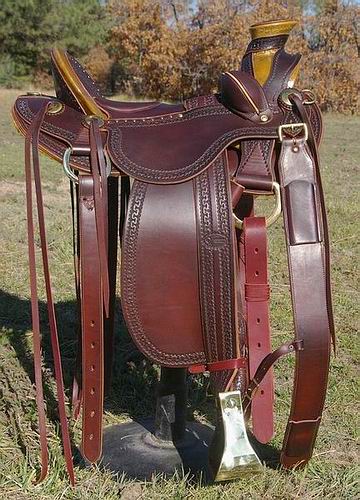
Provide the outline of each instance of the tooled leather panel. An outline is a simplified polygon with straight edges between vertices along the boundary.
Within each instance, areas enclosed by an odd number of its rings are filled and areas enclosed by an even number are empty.
[[[106,127],[110,132],[108,142],[110,153],[118,169],[138,179],[158,183],[169,183],[178,182],[194,176],[206,168],[223,149],[236,140],[249,136],[256,138],[277,137],[277,124],[284,121],[278,114],[270,126],[248,127],[249,122],[232,114],[222,106],[216,106],[209,108],[200,108],[184,113],[183,117],[168,115],[156,119],[151,117],[145,125],[142,119],[106,123]],[[83,128],[83,114],[65,105],[64,111],[57,115],[47,115],[42,126],[40,137],[40,146],[60,161],[67,146],[74,144]],[[20,123],[23,135],[34,118],[36,113],[52,97],[36,97],[22,96],[17,99],[14,110],[15,119]],[[317,140],[321,139],[321,122],[317,105],[306,106]],[[71,156],[71,166],[86,171],[90,170],[87,157]],[[179,160],[187,154],[190,161],[184,166],[176,168],[168,168],[179,164]],[[286,122],[296,122],[300,119],[292,112],[287,112]],[[127,152],[129,146],[128,132],[135,152]],[[133,154],[148,164],[146,166],[134,160]],[[202,151],[199,146],[202,130],[204,130]],[[168,126],[177,123],[181,127],[174,130]],[[243,169],[244,178],[254,174]],[[159,164],[164,157],[168,159],[167,164]],[[144,145],[147,136],[149,141]],[[268,153],[263,149],[265,157]]]
[[[193,364],[204,363],[205,359],[202,340],[198,285],[197,242],[194,204],[193,181],[172,186],[149,185],[138,181],[134,181],[130,199],[122,246],[122,270],[121,274],[122,306],[126,323],[132,338],[142,352],[154,362],[171,367],[187,367]]]
[[[229,177],[225,155],[221,155],[210,167],[207,171],[198,176],[195,181],[196,192],[197,217],[199,229],[199,241],[200,291],[205,353],[207,362],[212,362],[236,357],[236,343],[237,339],[236,322],[234,275],[235,271],[234,254],[234,238],[231,211],[231,200],[229,186]],[[224,390],[232,374],[231,370],[211,373],[211,384],[215,391],[220,391]]]
[[[212,106],[220,105],[219,101],[218,100],[217,95],[213,94],[212,95],[202,96],[198,96],[190,98],[185,100],[183,104],[185,109],[188,110],[205,107]]]
[[[318,146],[319,145],[320,145],[322,137],[323,131],[323,121],[322,117],[321,112],[317,103],[313,103],[315,104],[305,106],[308,112],[309,119],[313,130],[313,132]]]
[[[249,44],[246,51],[246,56],[250,52],[260,51],[280,48],[284,46],[288,38],[288,35],[280,35],[276,36],[253,39]]]
[[[280,122],[280,116],[268,126],[249,127],[250,122],[229,112],[222,105],[221,107],[201,108],[185,113],[180,117],[166,117],[152,120],[145,124],[138,120],[127,120],[127,123],[109,123],[108,151],[115,165],[129,175],[146,182],[167,183],[180,182],[198,174],[208,166],[228,145],[245,137],[264,138],[277,138],[277,127]]]
[[[236,181],[249,189],[258,190],[271,190],[272,182],[275,174],[272,171],[272,159],[275,140],[243,140],[240,145],[241,157],[239,166],[235,176]]]
[[[68,140],[70,144],[75,141],[77,135],[68,128],[64,128],[53,125],[50,121],[45,120],[43,123],[42,130],[46,131],[55,136],[59,136],[65,140]],[[31,123],[34,119],[36,114],[32,110],[29,105],[30,101],[29,99],[33,100],[33,98],[23,98],[19,97],[16,101],[16,109],[22,119],[29,123]],[[38,106],[37,111],[43,107],[48,101],[53,101],[55,98],[47,97],[40,97],[43,101],[42,105]]]
[[[48,116],[47,114],[42,125],[39,137],[39,143],[40,149],[48,154],[53,158],[60,162],[62,161],[65,150],[70,146],[75,143],[78,136],[78,131],[82,128],[81,121],[77,118],[73,124],[73,130],[69,127],[65,129],[54,124],[58,122],[60,115]],[[21,133],[25,135],[30,123],[34,120],[36,113],[50,100],[54,101],[54,98],[45,96],[35,97],[20,96],[16,101],[13,110],[14,119]],[[90,171],[90,162],[88,157],[84,156],[71,156],[70,165],[74,168],[86,172]],[[28,105],[33,101],[37,101],[37,107],[32,109]],[[66,116],[62,118],[62,123],[70,123]],[[70,108],[65,108],[64,115],[65,115]],[[71,113],[78,114],[74,109]]]
[[[196,109],[183,113],[143,119],[129,119],[107,121],[101,130],[108,131],[107,149],[117,169],[140,180],[158,183],[167,183],[180,182],[196,175],[207,167],[223,149],[233,142],[245,136],[258,137],[275,137],[277,133],[277,124],[249,127],[250,122],[233,114],[221,105]],[[84,115],[65,105],[64,111],[56,115],[46,115],[41,130],[60,143],[58,148],[62,153],[65,149],[64,142],[69,146],[73,145],[87,129],[83,126]],[[35,97],[21,96],[16,102],[15,112],[25,123],[23,133],[44,104],[54,98],[48,97]],[[75,168],[89,170],[87,159],[72,156],[71,165]],[[61,160],[62,156],[45,144],[40,144],[52,154]]]

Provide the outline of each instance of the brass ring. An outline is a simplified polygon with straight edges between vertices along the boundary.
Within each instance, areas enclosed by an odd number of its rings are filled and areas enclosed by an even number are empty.
[[[304,100],[303,103],[305,105],[310,105],[315,103],[316,101],[315,95],[313,91],[309,89],[303,89],[303,91],[302,92],[307,94],[308,95],[306,96],[311,98],[308,100]]]
[[[297,96],[301,99],[302,99],[302,95],[300,91],[296,89],[288,87],[283,90],[282,90],[278,98],[279,103],[281,104],[288,109],[292,109],[293,105],[289,97],[293,94]]]
[[[281,196],[280,186],[278,182],[273,182],[272,185],[273,194],[275,195],[275,199],[276,203],[273,212],[269,216],[265,218],[265,223],[266,227],[270,227],[279,217],[282,211]],[[236,228],[241,230],[243,227],[243,221],[240,219],[233,212],[233,216]]]

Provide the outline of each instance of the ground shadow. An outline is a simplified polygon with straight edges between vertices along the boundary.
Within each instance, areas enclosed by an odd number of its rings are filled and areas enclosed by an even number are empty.
[[[115,349],[112,384],[110,392],[105,401],[105,409],[116,415],[127,414],[134,421],[140,423],[148,422],[145,417],[155,414],[156,392],[159,370],[139,352],[127,332],[118,302],[115,324]],[[26,333],[31,331],[31,320],[30,301],[0,290],[0,329],[14,350],[19,361],[30,380],[34,384],[34,373],[33,358]],[[78,335],[77,306],[75,301],[58,302],[55,307],[59,330],[59,337],[66,395],[70,398],[77,349]],[[198,410],[214,426],[216,418],[213,397],[208,398],[208,384],[206,378],[187,377],[188,390],[189,396],[187,418],[191,426],[195,420],[193,411]],[[39,306],[43,340],[42,339],[43,359],[45,369],[53,373],[53,363],[47,315],[46,303],[40,302]],[[47,418],[58,427],[57,397],[51,386],[44,381],[44,393],[47,405]],[[254,445],[261,458],[274,467],[278,465],[278,455],[273,447],[261,445],[252,439]],[[80,465],[81,460],[73,443],[75,454]],[[26,455],[25,445],[19,446]],[[180,455],[184,452],[179,448]]]

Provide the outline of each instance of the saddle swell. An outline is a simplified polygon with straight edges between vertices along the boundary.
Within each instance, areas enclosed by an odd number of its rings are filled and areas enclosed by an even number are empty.
[[[228,147],[245,139],[276,139],[278,135],[277,128],[286,120],[296,122],[297,117],[289,116],[285,109],[282,114],[278,113],[269,123],[260,124],[256,127],[251,126],[248,120],[232,113],[219,102],[215,105],[195,108],[188,110],[154,117],[114,119],[106,120],[101,128],[103,146],[112,160],[112,169],[122,175],[128,175],[142,181],[162,184],[182,182],[199,174]],[[74,149],[87,146],[89,127],[83,114],[62,103],[60,112],[47,114],[44,119],[40,133],[39,144],[41,149],[57,160],[62,161],[65,150],[69,147]],[[13,113],[15,123],[20,131],[25,132],[39,111],[46,105],[51,106],[58,103],[52,97],[40,96],[20,96],[16,101]],[[275,175],[269,171],[269,165],[262,166],[259,161],[249,174],[240,179],[248,190],[264,192],[262,184],[267,178],[270,187]],[[90,171],[90,161],[88,156],[72,155],[69,165],[74,169],[86,172]],[[314,125],[315,138],[319,142],[321,135],[321,124],[317,106],[311,105],[309,111],[309,118]]]
[[[301,56],[285,53],[284,46],[294,22],[288,20],[252,26],[253,36],[239,70],[226,72],[220,76],[219,93],[189,99],[180,104],[146,103],[117,103],[104,98],[91,78],[74,58],[59,49],[52,52],[53,73],[57,97],[31,95],[18,97],[13,110],[15,125],[26,138],[26,167],[30,169],[30,148],[43,151],[64,165],[70,178],[80,185],[77,191],[78,259],[77,287],[82,318],[82,346],[78,369],[84,377],[75,376],[73,405],[83,409],[82,453],[92,462],[101,457],[103,390],[110,380],[116,279],[118,216],[121,230],[121,301],[127,327],[138,348],[150,359],[161,366],[189,368],[193,373],[209,370],[212,389],[216,395],[235,390],[243,400],[245,416],[252,421],[252,432],[263,444],[271,439],[274,427],[273,414],[274,388],[272,365],[283,355],[297,353],[293,399],[280,462],[287,468],[307,463],[311,456],[324,403],[328,371],[330,342],[334,335],[329,276],[329,245],[317,150],[322,134],[322,118],[311,92],[293,88]],[[267,228],[281,213],[282,206],[294,317],[294,339],[272,351],[269,315],[270,291],[267,268]],[[255,196],[276,194],[277,204],[273,216],[266,218],[254,215]],[[222,466],[214,449],[223,441],[225,430],[218,424],[210,459],[219,479],[223,477]],[[36,153],[33,164],[35,180],[40,175]],[[121,183],[121,208],[118,214],[118,179]],[[33,310],[38,306],[35,294],[32,298]],[[39,329],[34,327],[34,337],[39,336]],[[31,175],[27,187],[31,192]],[[41,221],[41,202],[38,198]]]

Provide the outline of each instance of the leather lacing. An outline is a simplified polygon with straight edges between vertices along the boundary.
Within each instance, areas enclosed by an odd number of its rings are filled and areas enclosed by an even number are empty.
[[[41,334],[37,285],[37,280],[35,246],[35,233],[33,217],[33,202],[32,171],[34,176],[37,209],[47,303],[52,348],[58,399],[58,406],[62,439],[67,470],[71,484],[75,484],[69,429],[66,412],[65,397],[58,333],[51,282],[47,245],[38,148],[41,126],[49,106],[50,101],[40,110],[27,130],[25,141],[25,165],[27,220],[28,244],[30,280],[35,379],[41,454],[41,471],[36,483],[41,482],[46,477],[48,470],[48,453],[45,410],[41,363]],[[94,198],[102,284],[104,309],[107,318],[109,314],[109,278],[108,269],[107,184],[106,166],[98,121],[93,119],[90,124],[89,136],[90,140],[90,155],[94,185]],[[80,410],[81,398],[77,384],[75,384],[73,400],[77,401],[75,411],[76,417]]]
[[[25,163],[27,222],[31,301],[35,378],[41,453],[41,471],[36,483],[41,482],[46,477],[48,469],[48,454],[45,410],[41,364],[41,336],[39,312],[39,304],[37,288],[37,281],[35,247],[35,236],[33,216],[32,171],[34,175],[37,209],[44,275],[50,331],[51,342],[53,355],[58,401],[58,406],[62,439],[67,470],[71,484],[75,484],[72,456],[68,424],[66,415],[65,396],[59,342],[50,275],[45,226],[45,222],[41,183],[38,146],[41,125],[48,108],[48,104],[39,111],[27,132],[25,139]]]

